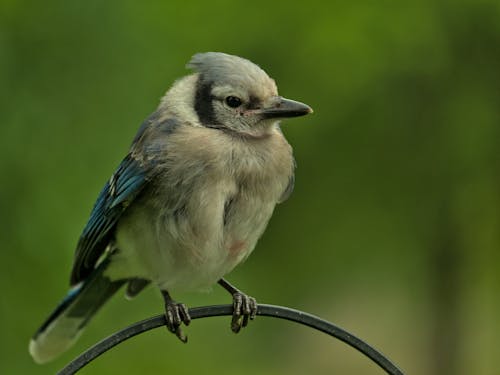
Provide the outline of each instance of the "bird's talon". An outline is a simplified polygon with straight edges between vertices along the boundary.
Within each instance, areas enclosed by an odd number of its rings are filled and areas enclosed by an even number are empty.
[[[191,320],[188,309],[186,305],[181,303],[182,304],[178,304],[179,312],[181,321],[187,326],[190,324]]]
[[[231,329],[234,333],[238,333],[241,330],[242,326],[240,320],[241,320],[241,316],[239,316],[233,315],[231,323]]]
[[[183,322],[186,326],[190,324],[191,320],[188,309],[185,304],[175,302],[167,297],[165,304],[165,311],[166,327],[170,332],[175,334],[182,342],[187,343],[187,336],[182,332],[181,325]]]
[[[250,319],[252,320],[255,318],[257,311],[257,304],[255,299],[240,292],[233,293],[233,315],[231,323],[231,329],[234,333],[238,333],[242,328],[247,326]]]
[[[173,333],[175,333],[176,337],[184,343],[187,343],[188,339],[186,335],[183,332],[180,326],[179,325]]]
[[[249,319],[249,315],[243,315],[242,323],[242,327],[246,327],[248,324]]]
[[[240,316],[241,314],[242,306],[243,302],[243,298],[242,294],[238,293],[236,293],[233,297],[233,307],[234,307],[233,311],[233,315],[236,316]]]
[[[257,314],[257,310],[258,308],[257,303],[255,298],[251,297],[249,297],[250,301],[250,319],[253,320],[254,320]]]

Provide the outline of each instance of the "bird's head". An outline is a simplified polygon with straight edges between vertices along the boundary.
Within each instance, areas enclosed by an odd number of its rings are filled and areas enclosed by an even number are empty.
[[[210,52],[195,54],[187,66],[195,71],[196,81],[193,87],[192,103],[199,122],[203,126],[225,130],[239,134],[257,137],[265,135],[277,124],[280,119],[305,115],[313,111],[310,107],[302,103],[284,98],[278,95],[276,83],[260,67],[246,59],[222,53]]]

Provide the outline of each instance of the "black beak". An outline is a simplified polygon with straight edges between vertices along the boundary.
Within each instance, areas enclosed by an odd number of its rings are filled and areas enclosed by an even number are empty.
[[[263,117],[268,119],[275,118],[287,118],[303,116],[309,114],[313,112],[312,108],[305,104],[300,102],[280,97],[279,97],[275,103],[270,107],[262,109],[261,113]]]

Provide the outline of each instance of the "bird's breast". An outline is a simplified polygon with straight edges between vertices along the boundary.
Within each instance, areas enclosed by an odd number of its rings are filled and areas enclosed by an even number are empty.
[[[142,267],[141,272],[165,289],[197,289],[209,287],[240,263],[251,253],[264,230],[280,197],[286,189],[293,170],[293,161],[290,147],[281,135],[259,142],[236,141],[212,129],[187,128],[170,137],[167,156],[161,163],[162,171],[140,201],[148,202],[131,209],[126,220],[128,224],[121,226],[119,246],[126,247],[126,254],[134,253]]]

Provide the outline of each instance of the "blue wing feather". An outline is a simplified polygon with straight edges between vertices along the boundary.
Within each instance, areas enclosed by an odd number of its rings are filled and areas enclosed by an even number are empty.
[[[124,186],[117,189],[116,196],[111,204],[110,209],[122,203],[128,199],[134,192],[137,188],[139,186],[144,182],[144,176],[142,175],[129,176],[128,179],[124,181]]]
[[[175,119],[167,118],[158,123],[159,113],[155,111],[141,126],[132,144],[131,152],[126,156],[110,179],[103,188],[94,206],[87,224],[82,233],[77,246],[71,277],[71,284],[74,285],[88,277],[95,268],[97,262],[114,236],[114,230],[122,214],[155,174],[157,157],[165,152],[165,140],[179,125]],[[135,155],[142,155],[142,159],[148,162],[141,162]]]
[[[139,193],[145,185],[148,179],[149,170],[133,157],[130,153],[121,163],[111,178],[106,184],[102,190],[95,204],[90,216],[89,220],[82,233],[77,246],[73,268],[71,276],[71,284],[75,284],[86,278],[94,268],[97,261],[104,252],[113,235],[113,230],[122,214],[130,203]]]

